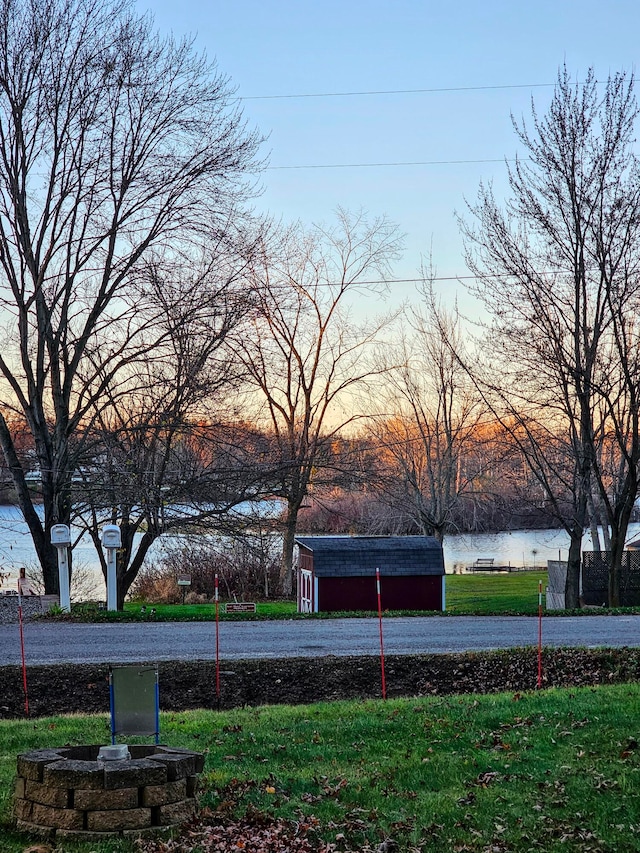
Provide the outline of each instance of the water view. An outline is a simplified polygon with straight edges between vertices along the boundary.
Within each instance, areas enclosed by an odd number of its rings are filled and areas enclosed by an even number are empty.
[[[569,545],[568,535],[563,531],[555,529],[519,530],[488,534],[463,534],[447,536],[444,545],[445,566],[447,573],[459,572],[479,559],[493,559],[496,565],[519,567],[546,567],[547,560],[566,559]],[[15,589],[20,566],[36,566],[36,556],[26,524],[19,509],[13,506],[1,506],[0,511],[0,571],[10,574],[4,582],[3,589]],[[84,535],[74,549],[74,564],[83,569],[87,579],[83,584],[83,597],[105,598],[105,586],[96,552],[89,538]],[[151,549],[149,555],[150,561],[158,557],[167,543],[176,537],[168,537],[157,541]],[[640,538],[640,522],[629,525],[627,541]],[[586,533],[583,539],[583,550],[593,550],[590,534]]]

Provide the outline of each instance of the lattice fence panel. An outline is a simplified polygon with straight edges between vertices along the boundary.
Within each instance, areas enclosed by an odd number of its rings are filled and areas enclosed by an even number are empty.
[[[583,596],[586,604],[595,605],[608,604],[608,584],[610,560],[610,554],[606,552],[583,552],[582,585]],[[621,606],[640,606],[640,552],[634,551],[624,551],[620,584]]]

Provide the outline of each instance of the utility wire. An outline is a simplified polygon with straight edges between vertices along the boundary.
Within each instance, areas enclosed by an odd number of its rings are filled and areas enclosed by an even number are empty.
[[[356,280],[350,283],[354,288],[365,285],[392,284],[459,281],[466,280],[495,279],[515,278],[517,273],[488,273],[480,275],[471,274],[414,278],[392,279],[364,280],[365,281]],[[539,276],[559,275],[570,271],[556,270],[547,270],[538,273]],[[326,282],[319,282],[317,286],[329,286],[338,287],[344,283],[338,282]]]
[[[309,169],[330,169],[353,168],[400,167],[423,166],[455,165],[472,164],[492,164],[510,162],[513,161],[505,158],[498,159],[473,159],[421,161],[365,163],[327,164],[310,164],[267,166],[265,170],[286,170]]]
[[[262,95],[250,96],[239,96],[237,100],[268,100],[301,99],[336,97],[352,97],[409,94],[428,94],[462,92],[474,92],[504,90],[544,88],[554,87],[556,83],[536,83],[532,84],[518,84],[430,88],[390,90],[372,90],[337,92]]]

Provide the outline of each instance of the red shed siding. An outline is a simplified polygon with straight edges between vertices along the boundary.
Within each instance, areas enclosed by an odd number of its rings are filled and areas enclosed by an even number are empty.
[[[424,576],[409,576],[381,577],[381,602],[383,610],[442,610],[442,576]],[[377,611],[377,598],[375,576],[350,577],[318,577],[318,610],[325,612],[361,610]]]

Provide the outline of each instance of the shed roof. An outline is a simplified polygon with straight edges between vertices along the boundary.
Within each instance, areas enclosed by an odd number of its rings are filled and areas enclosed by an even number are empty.
[[[312,552],[315,576],[353,576],[373,574],[378,567],[381,574],[386,576],[443,575],[445,570],[442,546],[434,537],[420,536],[296,536],[296,543]]]

